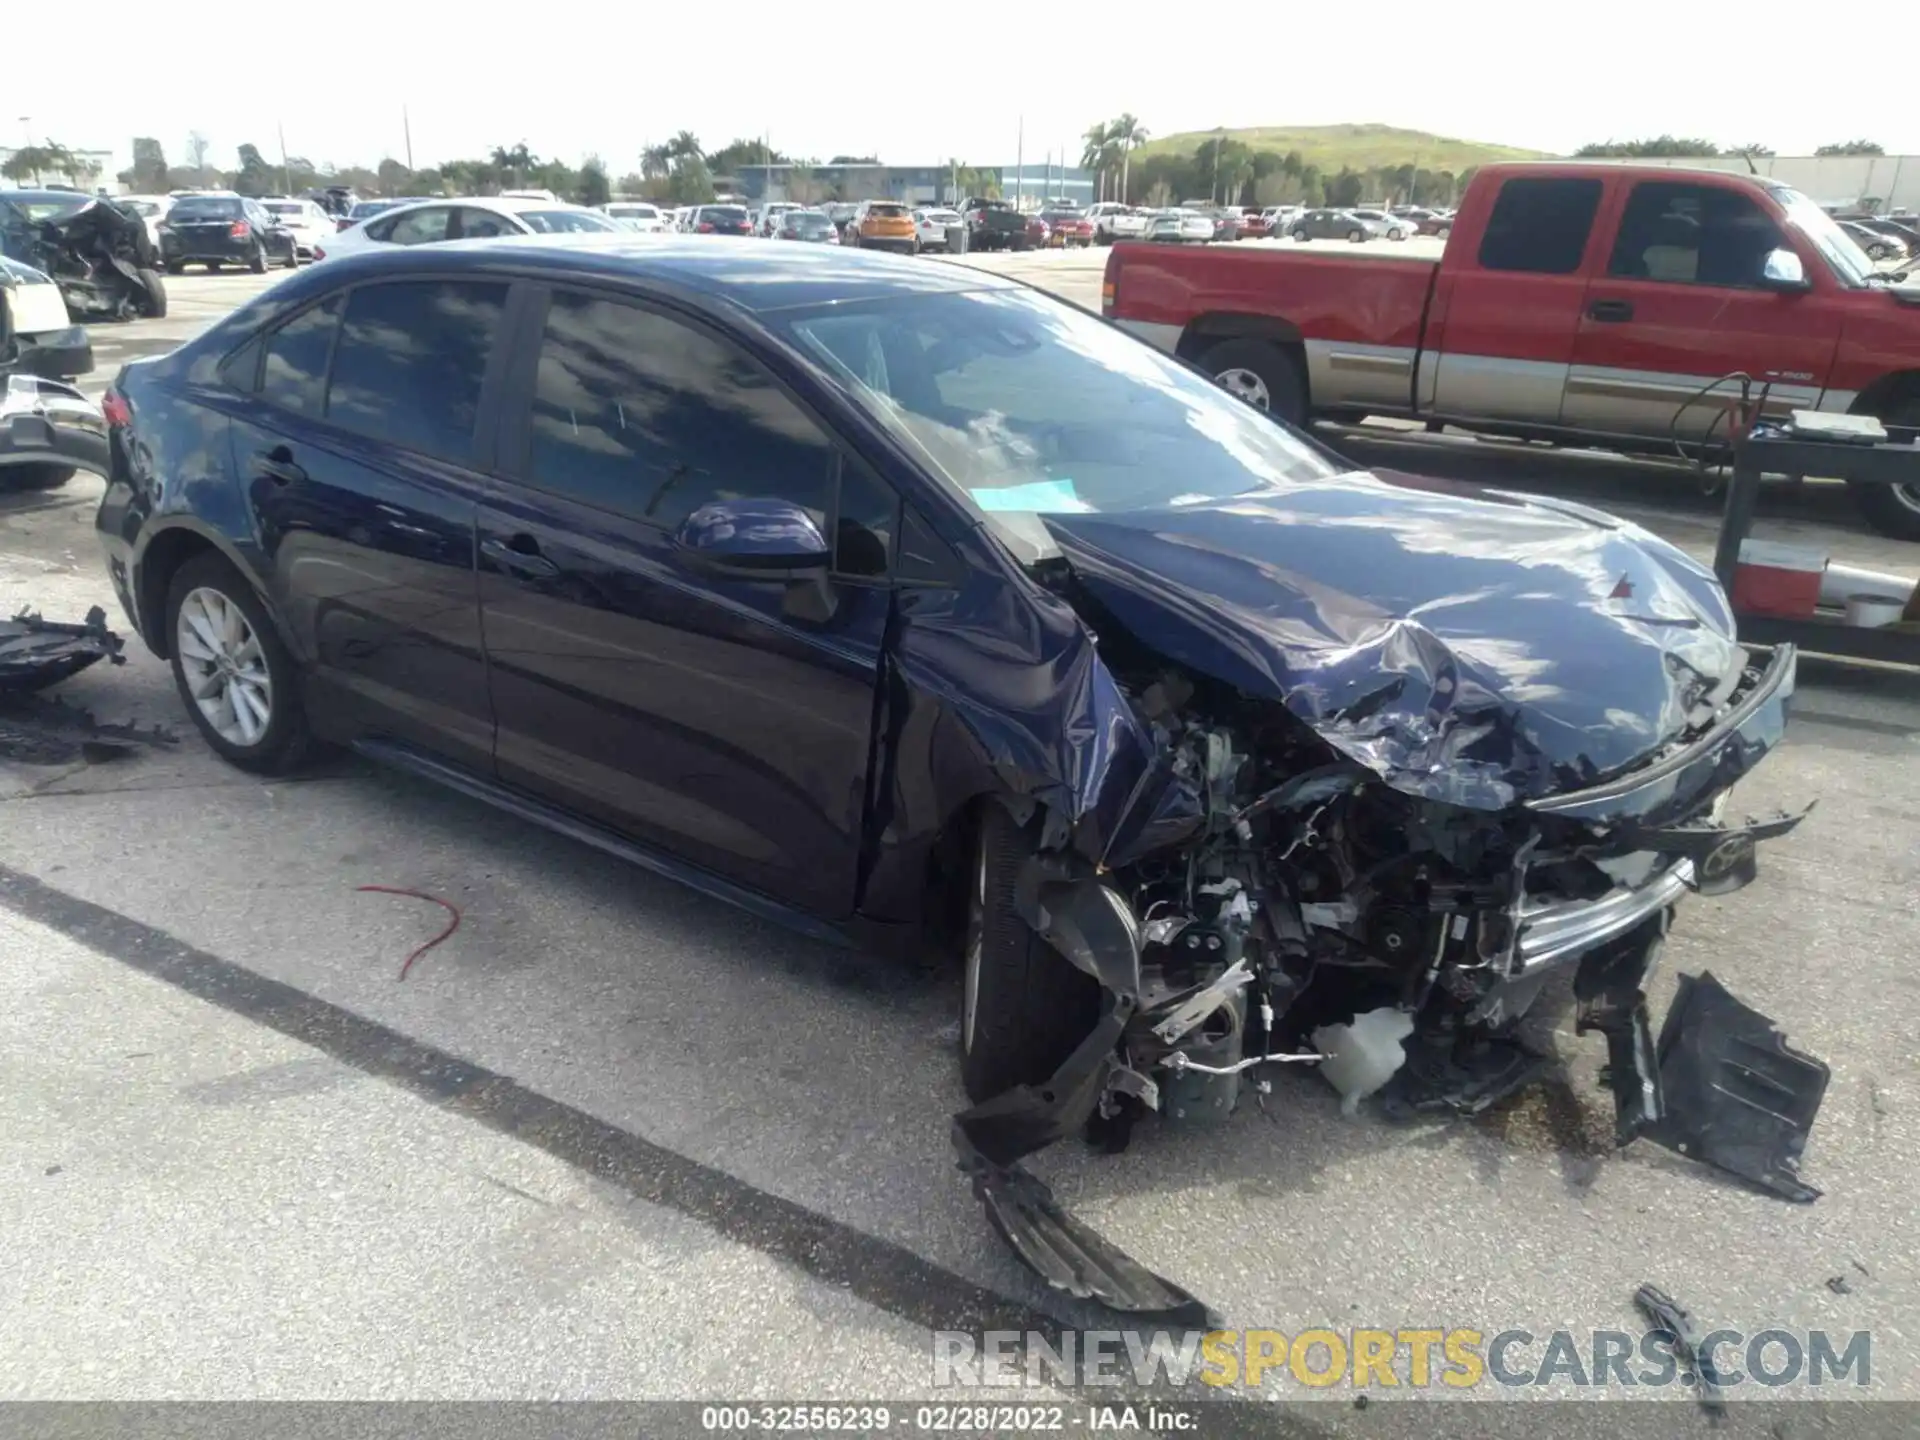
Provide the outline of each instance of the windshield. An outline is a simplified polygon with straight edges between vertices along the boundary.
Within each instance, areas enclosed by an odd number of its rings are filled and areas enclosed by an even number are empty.
[[[1785,212],[1788,222],[1812,242],[1835,274],[1843,283],[1856,288],[1866,286],[1875,272],[1875,266],[1851,237],[1819,206],[1797,191],[1784,187],[1770,187],[1770,193]]]
[[[794,211],[786,214],[783,220],[784,227],[796,230],[818,230],[831,228],[831,219],[823,213]]]
[[[531,210],[517,212],[518,218],[536,233],[601,232],[617,231],[619,227],[608,217],[584,210]]]
[[[783,322],[800,346],[828,364],[866,409],[922,453],[931,469],[967,496],[1017,549],[1049,547],[1037,515],[1158,509],[1208,502],[1338,473],[1335,467],[1281,425],[1205,379],[1103,322],[1043,295],[1022,290],[933,294],[796,311]]]
[[[237,218],[245,215],[244,201],[236,197],[182,197],[174,205],[167,216],[170,221]]]

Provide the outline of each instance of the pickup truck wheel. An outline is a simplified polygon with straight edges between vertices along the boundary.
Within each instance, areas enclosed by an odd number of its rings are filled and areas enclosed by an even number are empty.
[[[1862,483],[1849,486],[1856,507],[1878,533],[1905,540],[1920,541],[1920,484],[1887,485]],[[1877,408],[1877,417],[1886,425],[1908,427],[1920,426],[1920,391],[1897,395]]]
[[[1030,847],[1021,829],[1000,805],[990,802],[984,810],[969,885],[960,1039],[962,1080],[969,1096],[978,1103],[1022,1084],[1042,1085],[1098,1022],[1099,985],[1037,935],[1013,908],[1016,880]]]
[[[1290,354],[1266,341],[1246,338],[1227,340],[1203,353],[1198,365],[1231,394],[1290,423],[1300,424],[1305,418],[1306,387],[1298,366]]]

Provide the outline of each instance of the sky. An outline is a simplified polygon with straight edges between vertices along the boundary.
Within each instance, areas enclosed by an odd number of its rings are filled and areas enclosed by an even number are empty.
[[[1821,143],[1871,138],[1893,153],[1920,153],[1920,110],[1900,83],[1861,83],[1861,31],[1781,11],[1785,32],[1761,11],[1617,0],[1602,9],[1482,0],[1458,7],[1387,0],[1301,6],[1257,0],[1180,6],[1136,0],[960,0],[956,3],[562,0],[550,6],[428,7],[415,0],[330,0],[322,7],[260,6],[202,23],[119,0],[93,0],[82,23],[140,41],[104,79],[79,76],[48,31],[46,64],[7,64],[0,92],[0,145],[52,139],[73,148],[112,150],[123,168],[133,135],[157,136],[173,164],[185,163],[190,131],[210,139],[209,162],[230,168],[243,141],[276,159],[282,125],[288,153],[338,165],[408,158],[403,105],[420,168],[525,140],[536,155],[574,162],[598,152],[616,176],[636,168],[641,148],[688,128],[712,151],[736,136],[768,135],[776,149],[802,157],[871,152],[892,163],[1012,164],[1022,133],[1028,162],[1070,149],[1091,124],[1129,110],[1154,134],[1224,127],[1374,122],[1561,153],[1588,141],[1671,133],[1805,154]]]

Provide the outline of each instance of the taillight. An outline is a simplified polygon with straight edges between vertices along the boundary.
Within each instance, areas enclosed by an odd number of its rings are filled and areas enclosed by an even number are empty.
[[[245,238],[252,232],[247,221],[234,221],[230,228],[230,236],[234,238]]]
[[[714,228],[710,222],[701,222],[696,227],[697,233],[712,233]]]
[[[114,428],[123,428],[131,424],[131,410],[130,405],[123,395],[115,388],[110,388],[102,399],[102,412],[109,425]]]
[[[1114,313],[1117,295],[1117,286],[1113,280],[1105,280],[1102,285],[1101,300],[1102,315],[1110,316]]]
[[[324,248],[316,245],[312,251],[313,259],[317,262],[327,257]]]

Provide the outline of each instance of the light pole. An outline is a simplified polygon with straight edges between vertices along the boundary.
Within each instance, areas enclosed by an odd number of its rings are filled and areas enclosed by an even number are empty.
[[[23,127],[26,148],[32,148],[33,142],[30,116],[19,117],[19,122]]]

